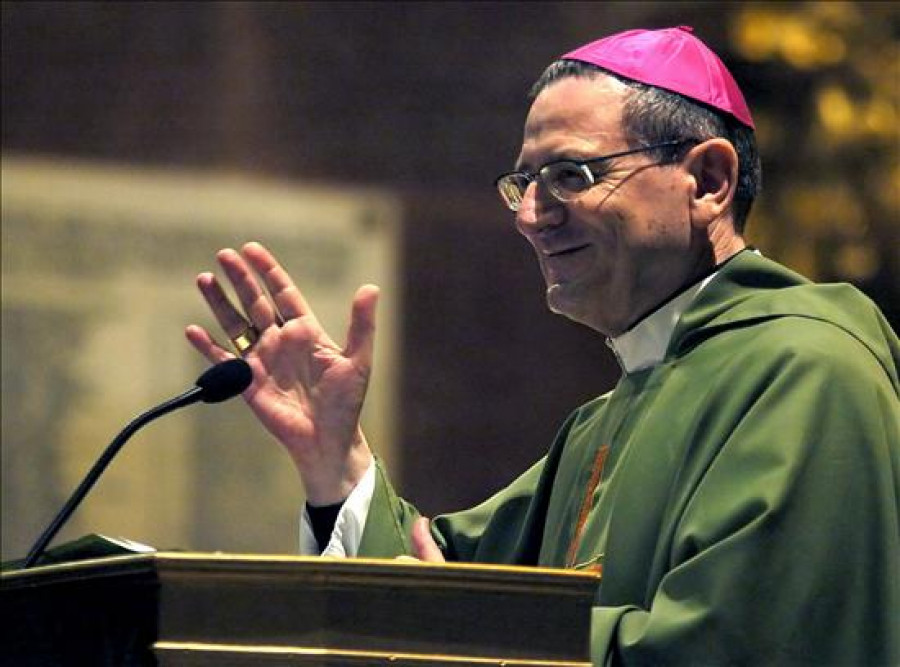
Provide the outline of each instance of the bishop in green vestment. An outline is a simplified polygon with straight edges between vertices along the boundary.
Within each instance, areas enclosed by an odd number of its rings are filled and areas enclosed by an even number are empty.
[[[444,553],[452,560],[603,569],[592,626],[592,647],[596,663],[659,665],[894,665],[900,655],[900,540],[898,536],[900,412],[898,408],[900,345],[877,309],[850,286],[815,286],[778,265],[745,250],[728,263],[682,315],[661,364],[622,377],[613,391],[579,408],[568,418],[547,456],[500,493],[472,510],[437,518],[433,525]],[[397,497],[381,469],[358,554],[377,557],[411,553],[408,536],[416,511]]]
[[[591,655],[596,665],[899,665],[900,656],[900,344],[876,306],[847,285],[815,285],[747,247],[742,232],[761,179],[752,118],[738,86],[718,57],[686,28],[619,33],[572,51],[551,65],[535,86],[515,169],[497,179],[498,192],[533,249],[545,280],[547,307],[600,333],[615,351],[624,372],[614,390],[573,411],[545,456],[506,488],[474,509],[426,521],[396,494],[358,425],[372,359],[377,287],[358,290],[345,346],[337,346],[326,334],[289,276],[267,250],[255,242],[217,257],[241,302],[232,306],[213,274],[201,274],[197,283],[221,326],[253,368],[255,380],[244,396],[260,420],[292,456],[308,496],[303,527],[304,550],[332,555],[390,557],[408,553],[426,559],[580,568],[603,572],[591,621]],[[202,328],[191,326],[187,338],[212,362],[232,356]]]

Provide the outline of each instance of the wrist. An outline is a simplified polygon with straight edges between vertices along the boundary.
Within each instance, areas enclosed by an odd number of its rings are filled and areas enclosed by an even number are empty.
[[[325,506],[343,502],[357,486],[373,463],[373,457],[363,434],[360,430],[342,460],[328,461],[322,460],[316,465],[297,465],[306,495],[306,502],[314,506]]]

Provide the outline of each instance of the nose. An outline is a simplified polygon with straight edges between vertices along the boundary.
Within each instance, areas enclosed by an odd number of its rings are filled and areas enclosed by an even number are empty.
[[[527,236],[540,233],[547,229],[561,225],[565,219],[565,207],[545,192],[541,192],[537,182],[533,181],[528,186],[523,195],[522,201],[516,214],[516,227],[522,235]]]

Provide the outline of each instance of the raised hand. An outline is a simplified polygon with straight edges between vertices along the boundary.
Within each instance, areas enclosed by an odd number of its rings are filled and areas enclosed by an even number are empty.
[[[376,307],[379,289],[369,284],[360,288],[353,299],[351,319],[344,347],[338,346],[324,331],[303,296],[273,255],[258,242],[245,244],[239,253],[229,248],[218,252],[217,259],[240,301],[240,310],[231,303],[213,273],[201,273],[196,284],[226,336],[234,341],[244,335],[244,342],[251,345],[241,353],[253,369],[254,380],[243,396],[264,427],[287,449],[301,476],[309,502],[317,506],[342,501],[359,481],[371,462],[371,453],[358,423],[372,366]],[[217,342],[204,327],[192,325],[186,328],[186,337],[198,351],[213,363],[236,356]]]

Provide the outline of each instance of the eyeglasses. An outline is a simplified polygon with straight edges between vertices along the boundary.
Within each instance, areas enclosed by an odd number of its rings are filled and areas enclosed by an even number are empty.
[[[561,202],[569,202],[575,200],[583,193],[598,183],[602,173],[595,173],[597,166],[612,159],[663,148],[680,146],[692,140],[671,140],[660,143],[585,160],[561,160],[548,163],[539,168],[536,174],[525,171],[516,171],[503,174],[496,179],[495,185],[506,207],[515,212],[519,210],[528,186],[539,179],[555,199]]]

